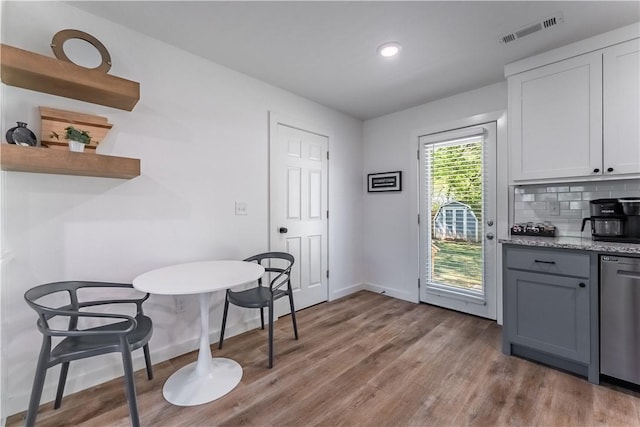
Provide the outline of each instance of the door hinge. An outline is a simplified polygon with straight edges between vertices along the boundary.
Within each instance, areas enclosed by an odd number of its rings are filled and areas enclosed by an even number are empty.
[[[418,278],[418,289],[420,289],[420,278]]]
[[[326,278],[329,278],[329,270],[327,270],[326,273]]]
[[[327,151],[326,155],[326,159],[329,160],[329,151]]]
[[[420,152],[421,151],[417,150],[417,160],[420,160]]]
[[[326,214],[327,220],[329,217],[329,209],[328,211],[327,209]]]
[[[418,214],[417,217],[417,223],[420,224],[420,214]]]

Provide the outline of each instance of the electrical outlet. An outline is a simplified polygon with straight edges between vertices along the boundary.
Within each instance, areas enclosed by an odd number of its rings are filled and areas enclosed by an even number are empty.
[[[247,211],[247,203],[243,202],[235,202],[235,214],[238,216],[244,216],[248,214]]]
[[[557,216],[560,215],[560,202],[558,201],[549,201],[548,204],[548,211],[549,215]]]

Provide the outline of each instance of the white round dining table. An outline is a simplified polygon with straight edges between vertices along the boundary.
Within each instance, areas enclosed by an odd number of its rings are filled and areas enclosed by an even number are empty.
[[[221,397],[233,390],[242,378],[242,368],[236,361],[226,358],[213,358],[209,341],[209,306],[211,293],[255,281],[264,274],[264,268],[257,263],[233,260],[215,260],[180,264],[164,267],[141,274],[133,280],[133,287],[144,292],[163,295],[182,295],[195,294],[199,295],[201,325],[199,351],[197,361],[183,367],[171,375],[164,385],[163,394],[166,400],[178,406],[193,406],[212,401]]]

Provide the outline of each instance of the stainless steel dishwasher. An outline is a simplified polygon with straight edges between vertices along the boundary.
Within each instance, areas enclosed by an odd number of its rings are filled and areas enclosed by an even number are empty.
[[[601,374],[605,375],[640,385],[640,258],[636,258],[602,255],[600,260],[600,342]]]

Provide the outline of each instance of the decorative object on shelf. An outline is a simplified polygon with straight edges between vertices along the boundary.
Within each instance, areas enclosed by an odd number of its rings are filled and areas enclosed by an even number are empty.
[[[58,136],[66,134],[66,128],[70,126],[83,129],[91,135],[91,142],[85,146],[88,149],[95,150],[99,142],[103,141],[109,131],[113,125],[109,123],[107,118],[93,115],[55,109],[40,106],[41,124],[41,144],[46,147],[58,149],[66,149],[68,144],[64,138]],[[54,135],[58,135],[57,139]]]
[[[527,223],[514,224],[511,228],[510,233],[512,235],[534,236],[543,237],[555,237],[556,227],[548,222],[534,224],[532,221]]]
[[[77,129],[72,126],[65,127],[65,137],[68,141],[69,150],[76,152],[83,152],[86,145],[91,142],[91,137],[88,132],[80,129]],[[53,131],[50,137],[54,138],[59,139],[59,135]]]
[[[6,138],[8,143],[23,146],[37,146],[37,140],[35,135],[32,131],[27,128],[27,124],[24,122],[17,122],[17,126],[12,128],[8,130],[6,134]]]
[[[110,70],[112,64],[110,54],[104,45],[95,37],[83,31],[72,29],[66,29],[58,32],[54,35],[51,43],[51,47],[56,58],[82,67],[82,65],[74,63],[67,55],[64,50],[64,45],[68,40],[79,39],[88,43],[98,50],[101,57],[101,62],[96,68],[83,67],[106,73]]]
[[[380,192],[401,191],[401,171],[393,171],[395,172],[378,173],[374,173],[368,174],[368,192]]]

